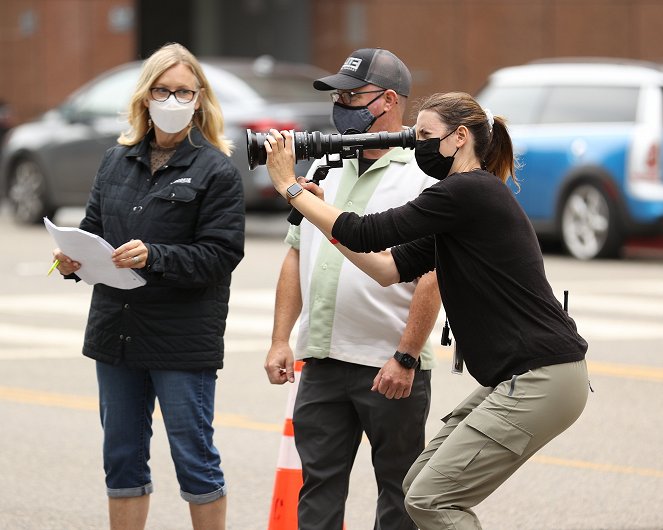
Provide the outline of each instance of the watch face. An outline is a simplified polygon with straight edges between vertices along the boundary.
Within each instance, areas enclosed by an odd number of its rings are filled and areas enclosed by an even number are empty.
[[[407,368],[414,368],[419,361],[407,353],[397,352],[393,355],[399,363],[403,366]]]
[[[287,195],[292,198],[293,197],[294,197],[303,191],[302,187],[299,183],[295,183],[288,187],[286,191]]]

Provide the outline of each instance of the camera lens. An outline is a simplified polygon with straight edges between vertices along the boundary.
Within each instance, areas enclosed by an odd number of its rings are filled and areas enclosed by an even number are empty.
[[[254,133],[249,129],[247,129],[247,152],[249,168],[253,170],[259,165],[263,165],[266,163],[267,153],[264,147],[264,143],[267,135],[262,133]]]
[[[396,147],[414,149],[416,141],[414,129],[406,128],[399,132],[389,132],[383,131],[371,133],[355,134],[325,134],[318,131],[308,132],[294,132],[294,147],[296,161],[307,160],[313,158],[317,159],[329,154],[340,154],[342,158],[357,158],[357,152],[366,149],[376,149],[381,150]],[[267,135],[263,133],[255,133],[247,128],[247,151],[249,167],[251,169],[266,163],[267,155],[264,145]]]

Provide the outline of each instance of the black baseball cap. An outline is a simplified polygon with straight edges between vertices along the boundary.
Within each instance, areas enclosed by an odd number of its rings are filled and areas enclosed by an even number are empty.
[[[338,89],[349,90],[360,87],[366,84],[372,84],[385,89],[391,89],[402,96],[409,96],[411,85],[411,74],[403,62],[395,55],[388,50],[376,48],[365,48],[354,51],[346,60],[338,73],[316,80],[313,84],[314,88],[321,91]]]

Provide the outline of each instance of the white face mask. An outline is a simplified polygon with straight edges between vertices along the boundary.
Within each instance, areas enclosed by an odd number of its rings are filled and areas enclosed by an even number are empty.
[[[195,108],[197,98],[197,94],[191,102],[183,104],[178,102],[172,93],[163,103],[152,99],[149,100],[149,112],[152,120],[157,127],[164,132],[172,134],[182,131],[191,121]]]

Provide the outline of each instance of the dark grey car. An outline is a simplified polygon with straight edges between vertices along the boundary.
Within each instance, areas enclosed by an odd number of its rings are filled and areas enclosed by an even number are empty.
[[[123,116],[135,87],[142,62],[133,62],[115,68],[99,76],[72,94],[62,105],[47,112],[35,120],[15,127],[7,134],[0,169],[0,196],[8,196],[15,219],[24,223],[40,222],[44,215],[52,216],[57,208],[65,206],[81,206],[85,204],[96,172],[104,152],[114,144],[120,132],[128,127]],[[249,171],[246,150],[246,128],[266,132],[269,128],[332,132],[331,103],[327,94],[313,89],[312,81],[328,73],[309,65],[277,62],[267,56],[256,59],[216,59],[202,60],[203,67],[222,107],[227,135],[234,143],[232,159],[242,175],[244,185],[247,209],[280,209],[288,206],[275,192],[263,165]],[[304,174],[311,162],[299,162],[297,174]]]

